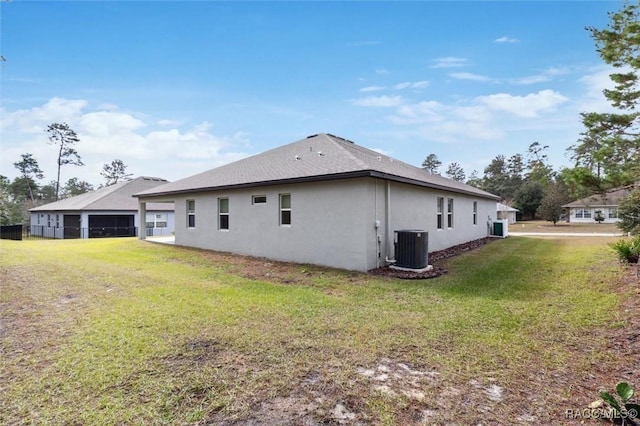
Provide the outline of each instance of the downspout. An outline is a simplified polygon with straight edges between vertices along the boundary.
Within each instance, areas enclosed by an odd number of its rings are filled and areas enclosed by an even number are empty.
[[[385,262],[390,263],[395,263],[397,260],[390,258],[391,254],[392,241],[391,226],[391,185],[389,180],[387,180],[386,183],[385,211],[385,227],[386,235],[387,255],[385,258]]]
[[[377,202],[378,188],[378,179],[374,179],[374,221],[375,237],[376,259],[376,268],[380,268],[381,250],[381,237],[379,234],[380,223],[378,219],[378,206]]]

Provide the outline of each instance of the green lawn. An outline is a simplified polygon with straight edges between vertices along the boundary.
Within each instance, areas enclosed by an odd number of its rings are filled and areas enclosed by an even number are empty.
[[[622,234],[622,232],[615,223],[598,223],[594,221],[589,223],[575,222],[558,222],[554,225],[551,221],[533,220],[531,221],[520,221],[514,224],[509,224],[509,232],[523,232],[546,233],[582,233],[591,234],[595,233],[616,234]]]
[[[420,424],[424,423],[551,424],[564,421],[563,410],[583,407],[597,397],[597,390],[612,383],[587,382],[586,369],[606,369],[616,358],[599,333],[625,324],[619,315],[619,296],[612,292],[624,271],[605,244],[616,239],[590,238],[552,240],[514,237],[497,241],[450,261],[448,275],[432,280],[404,281],[305,265],[291,265],[125,239],[0,242],[0,335],[2,347],[0,387],[0,424],[332,424]],[[570,395],[580,388],[584,394]]]

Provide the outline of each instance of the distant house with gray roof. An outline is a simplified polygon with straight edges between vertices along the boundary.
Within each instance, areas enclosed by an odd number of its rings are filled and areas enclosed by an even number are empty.
[[[595,222],[595,218],[599,212],[604,218],[603,223],[615,223],[619,221],[618,214],[618,207],[620,200],[628,196],[634,188],[634,184],[628,186],[612,189],[603,193],[594,194],[590,196],[577,200],[562,206],[563,207],[569,209],[569,221],[572,222],[591,223]]]
[[[151,203],[144,216],[138,216],[138,200],[132,197],[135,193],[151,189],[159,185],[169,183],[165,179],[150,177],[139,177],[132,180],[124,181],[89,192],[30,209],[30,234],[51,238],[85,238],[131,236],[136,236],[141,225],[145,228],[144,235],[170,235],[174,229],[175,220],[173,203]],[[145,217],[142,222],[139,217]]]
[[[330,134],[319,134],[189,177],[138,193],[141,216],[153,202],[175,202],[176,216],[175,243],[180,245],[269,258],[276,260],[331,266],[345,269],[366,271],[394,261],[396,231],[417,230],[428,232],[428,250],[433,251],[485,237],[488,233],[488,221],[496,218],[496,204],[499,197],[465,184],[429,172]]]

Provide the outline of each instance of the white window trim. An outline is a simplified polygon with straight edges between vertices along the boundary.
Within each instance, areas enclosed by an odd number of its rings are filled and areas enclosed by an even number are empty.
[[[195,229],[196,225],[196,218],[195,209],[196,211],[195,199],[189,199],[187,200],[186,201],[186,206],[187,216],[186,214],[187,221],[186,226],[187,224],[187,229]],[[193,201],[193,210],[192,212],[189,208],[189,203]],[[194,225],[190,227],[190,217],[193,216],[193,221]]]
[[[444,228],[444,197],[437,197],[436,204],[437,204],[436,209],[437,212],[436,217],[436,229],[439,230],[443,230]]]
[[[267,196],[263,194],[259,194],[261,195],[252,195],[252,205],[263,205],[267,203]],[[256,201],[257,198],[264,198],[264,201]]]
[[[279,194],[279,226],[284,227],[291,227],[292,225],[292,217],[291,215],[292,209],[291,207],[285,208],[282,207],[282,200],[283,196],[288,196],[290,205],[291,205],[292,198],[290,193],[282,193],[284,194]],[[289,213],[289,223],[283,223],[282,218],[282,213],[286,211],[290,212]]]
[[[473,201],[473,225],[476,226],[477,224],[478,203],[477,201]]]
[[[229,211],[230,209],[229,202],[229,198],[227,197],[219,197],[218,200],[218,230],[222,232],[227,232],[229,231],[230,221],[229,223],[230,215]],[[227,212],[221,212],[221,204],[222,200],[226,200],[227,202]],[[227,228],[222,228],[222,222],[221,218],[224,216],[228,217],[227,218]]]

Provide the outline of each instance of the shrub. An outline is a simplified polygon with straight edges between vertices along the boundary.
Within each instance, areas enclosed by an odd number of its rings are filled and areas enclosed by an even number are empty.
[[[631,385],[625,382],[619,382],[616,387],[616,393],[612,393],[605,391],[600,391],[600,397],[614,410],[615,414],[614,418],[622,418],[622,426],[626,423],[632,425],[636,425],[635,419],[639,416],[640,410],[640,404],[630,401],[634,394],[634,391]]]
[[[620,240],[614,243],[610,243],[609,247],[614,251],[621,262],[633,263],[637,263],[640,256],[640,236],[630,239],[626,239]]]
[[[605,219],[604,215],[603,215],[602,211],[598,210],[595,212],[594,219],[598,224],[602,223]]]
[[[626,197],[621,200],[618,207],[618,215],[620,219],[617,225],[623,232],[632,234],[633,235],[640,235],[640,187],[637,187]]]

